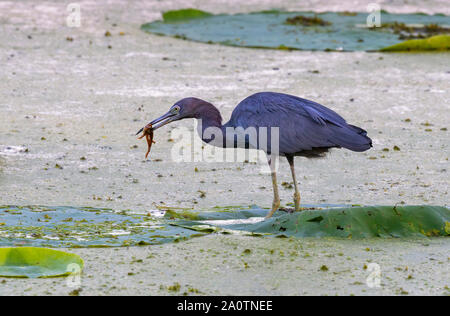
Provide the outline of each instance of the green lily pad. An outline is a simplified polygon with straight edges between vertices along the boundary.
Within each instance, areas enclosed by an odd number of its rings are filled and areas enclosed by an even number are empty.
[[[213,14],[207,12],[195,9],[189,8],[190,9],[185,9],[169,11],[163,13],[162,16],[164,21],[170,23],[177,22],[194,19],[207,17],[212,15]]]
[[[385,12],[381,13],[381,27],[368,28],[366,22],[369,13],[345,12],[327,12],[323,13],[303,12],[284,12],[275,10],[234,15],[224,14],[215,15],[210,13],[193,9],[186,9],[174,11],[164,12],[162,21],[156,21],[142,25],[141,29],[150,33],[212,44],[213,43],[232,46],[292,50],[352,51],[375,51],[401,43],[405,38],[420,37],[426,37],[443,33],[449,33],[450,17],[445,15],[407,14],[392,14]]]
[[[77,255],[65,252],[44,248],[22,247],[20,248],[0,248],[0,277],[29,278],[44,278],[68,276],[75,273],[81,273],[84,266],[83,260]]]
[[[443,51],[450,50],[450,35],[439,35],[424,39],[416,39],[410,40],[397,44],[381,49],[381,51],[391,52],[412,51],[436,51],[441,50]]]
[[[268,220],[262,220],[268,210],[255,209],[231,213],[202,212],[198,214],[197,221],[180,221],[173,224],[196,230],[200,226],[204,232],[207,228],[205,224],[216,226],[229,230],[235,230],[253,233],[268,234],[273,236],[298,237],[329,237],[352,238],[368,238],[379,237],[388,238],[393,237],[397,238],[418,237],[449,236],[450,211],[447,207],[431,206],[370,206],[366,207],[350,207],[330,208],[318,210],[307,210],[296,213],[276,212],[274,217]],[[260,220],[256,220],[259,216]]]

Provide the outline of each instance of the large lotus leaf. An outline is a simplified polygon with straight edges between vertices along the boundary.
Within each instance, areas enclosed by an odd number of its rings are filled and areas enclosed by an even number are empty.
[[[450,35],[439,35],[424,39],[416,39],[410,40],[381,49],[381,51],[391,52],[410,51],[429,51],[440,50],[444,51],[446,50],[450,50]]]
[[[450,17],[443,15],[407,14],[393,14],[381,12],[381,27],[368,28],[366,22],[369,13],[335,12],[316,13],[310,12],[295,12],[267,11],[244,14],[229,15],[225,14],[216,15],[193,9],[185,9],[183,10],[171,11],[163,13],[163,21],[157,21],[142,25],[141,29],[151,33],[207,43],[215,43],[232,46],[279,49],[354,51],[374,51],[403,42],[404,30],[398,29],[400,25],[406,29],[411,25],[432,26],[426,28],[428,36],[436,35],[436,29],[441,28],[440,32],[449,33]],[[387,25],[394,25],[396,29],[389,29]],[[307,23],[295,23],[295,21],[306,22]]]
[[[43,248],[25,247],[19,248],[0,248],[0,277],[33,278],[43,278],[67,276],[76,273],[81,273],[84,266],[84,262],[79,256],[70,253]]]
[[[432,206],[369,206],[367,207],[356,207],[334,208],[318,210],[307,210],[296,213],[277,212],[275,216],[268,220],[254,220],[265,215],[267,211],[257,209],[231,213],[227,212],[219,213],[203,213],[199,215],[197,221],[180,221],[176,224],[196,230],[201,227],[202,231],[206,230],[205,224],[231,230],[237,230],[260,234],[271,234],[277,236],[308,237],[333,237],[356,238],[387,237],[418,237],[445,236],[449,235],[450,210],[446,207]]]
[[[162,15],[165,22],[177,22],[194,19],[207,17],[212,15],[212,14],[200,10],[194,9],[190,8],[192,9],[187,9],[168,11],[163,13]]]

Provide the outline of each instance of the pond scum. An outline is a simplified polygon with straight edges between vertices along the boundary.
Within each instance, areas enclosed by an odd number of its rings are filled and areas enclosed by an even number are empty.
[[[168,209],[163,217],[155,217],[151,213],[88,208],[27,206],[23,207],[11,206],[2,206],[0,210],[0,247],[13,246],[66,247],[70,248],[87,247],[141,246],[181,241],[189,238],[198,237],[213,233],[230,234],[239,234],[262,237],[292,237],[297,238],[310,237],[363,238],[396,238],[450,236],[450,211],[447,207],[431,206],[381,206],[322,208],[320,206],[297,213],[289,213],[278,211],[274,217],[268,220],[262,220],[268,211],[257,207],[244,208],[216,208],[212,211],[176,211]]]

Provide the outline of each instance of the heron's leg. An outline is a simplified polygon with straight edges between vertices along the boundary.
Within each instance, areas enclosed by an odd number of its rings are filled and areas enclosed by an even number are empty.
[[[298,189],[298,184],[296,180],[296,177],[294,165],[294,156],[286,156],[287,159],[289,163],[291,171],[295,189],[294,197],[295,209],[296,212],[301,211],[300,206],[300,193]]]
[[[278,189],[277,180],[275,168],[275,163],[274,161],[273,163],[271,158],[269,158],[269,164],[271,168],[272,184],[273,184],[274,198],[271,211],[268,214],[265,218],[267,218],[265,219],[271,218],[275,211],[279,208],[280,204],[280,201]]]

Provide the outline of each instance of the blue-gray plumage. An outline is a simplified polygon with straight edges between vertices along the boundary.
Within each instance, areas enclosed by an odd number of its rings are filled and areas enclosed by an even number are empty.
[[[372,147],[372,142],[365,130],[349,124],[340,115],[326,107],[312,101],[286,94],[271,92],[260,92],[252,95],[240,102],[234,110],[229,121],[222,125],[222,118],[218,109],[211,104],[203,100],[195,98],[186,98],[175,103],[167,113],[149,124],[153,130],[174,121],[186,118],[202,119],[201,139],[216,146],[226,147],[230,146],[261,149],[270,155],[272,151],[270,127],[279,128],[278,155],[286,157],[290,165],[295,187],[294,201],[296,211],[300,211],[300,196],[294,170],[294,156],[302,156],[310,158],[320,157],[331,148],[344,148],[359,152],[365,151]],[[231,143],[229,136],[227,140],[227,128],[239,128],[245,129],[252,128],[256,129],[265,128],[269,131],[267,141],[263,145],[257,133],[258,138],[256,143],[252,143],[247,134],[244,142],[239,142],[236,135]],[[274,189],[274,200],[271,211],[267,217],[271,217],[278,207],[280,203],[276,181],[276,172],[272,167],[272,177]],[[205,137],[203,132],[210,127],[216,128],[222,131],[223,139],[214,139],[214,137]],[[269,164],[273,167],[272,159],[269,159]]]
[[[371,140],[367,136],[365,131],[357,127],[347,124],[345,120],[335,112],[317,103],[291,95],[269,92],[262,92],[251,96],[240,102],[233,112],[230,121],[224,125],[247,128],[252,126],[279,127],[280,143],[279,151],[281,155],[304,155],[309,156],[319,149],[323,150],[334,147],[343,147],[355,151],[365,151],[371,147]]]

